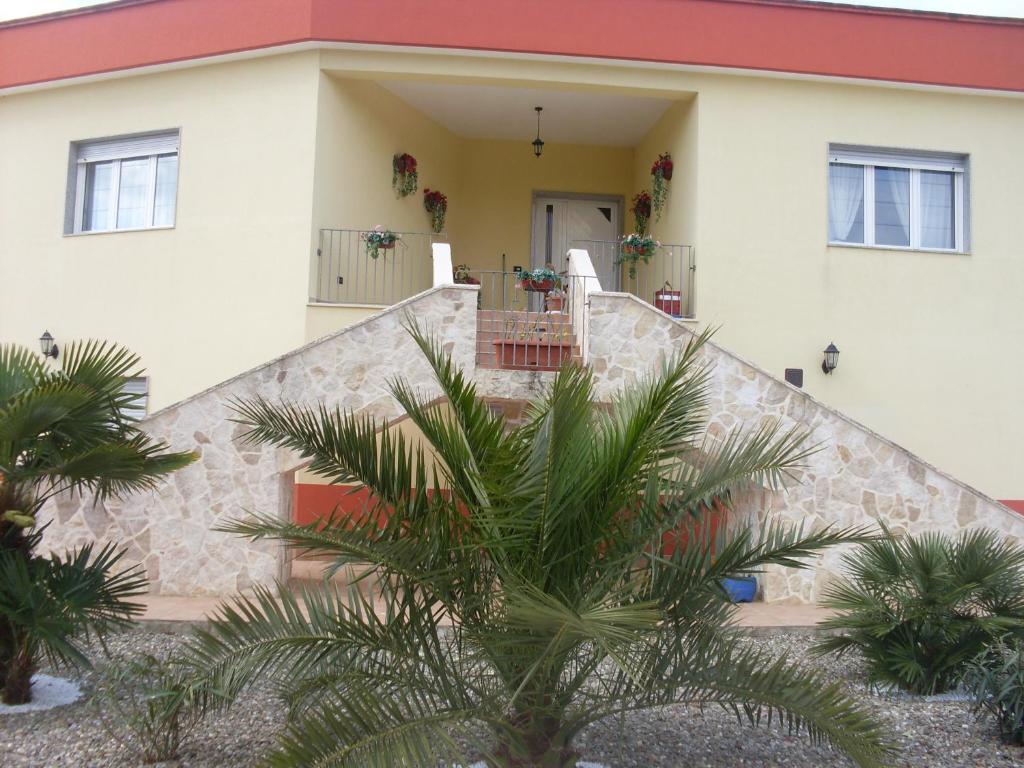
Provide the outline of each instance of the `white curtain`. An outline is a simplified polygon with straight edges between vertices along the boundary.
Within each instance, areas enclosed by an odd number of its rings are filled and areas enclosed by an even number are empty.
[[[829,168],[829,240],[836,242],[849,242],[851,232],[857,220],[863,199],[864,189],[864,167],[832,163]],[[863,240],[859,237],[858,242]]]
[[[892,199],[906,244],[910,245],[909,218],[909,198],[910,176],[909,171],[898,169],[886,169],[888,173],[888,181]]]
[[[953,174],[948,172],[921,171],[922,246],[928,248],[955,248],[953,217]]]

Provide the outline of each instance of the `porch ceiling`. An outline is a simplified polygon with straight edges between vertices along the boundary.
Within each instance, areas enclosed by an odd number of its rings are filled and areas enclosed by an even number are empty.
[[[384,80],[380,85],[459,136],[484,139],[530,140],[536,135],[536,106],[542,106],[541,135],[545,142],[611,146],[632,146],[639,143],[672,102],[668,99],[595,91],[580,91]]]

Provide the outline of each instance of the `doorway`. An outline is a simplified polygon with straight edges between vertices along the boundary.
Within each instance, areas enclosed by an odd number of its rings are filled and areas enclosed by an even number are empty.
[[[551,263],[556,272],[566,271],[566,252],[572,247],[585,247],[594,258],[596,248],[587,246],[586,241],[601,241],[606,243],[617,240],[621,233],[621,220],[623,201],[620,196],[593,196],[556,193],[537,193],[534,197],[532,218],[533,226],[531,245],[531,268],[536,269]],[[612,264],[593,258],[595,268],[603,290],[617,290],[617,271]]]

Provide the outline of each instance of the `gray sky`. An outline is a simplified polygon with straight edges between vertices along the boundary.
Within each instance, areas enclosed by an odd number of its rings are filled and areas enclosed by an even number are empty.
[[[1024,18],[1024,0],[858,0],[857,4],[874,6],[968,13],[980,15],[1009,16]],[[97,4],[96,0],[0,0],[0,20],[7,20]],[[835,0],[824,0],[830,2]]]

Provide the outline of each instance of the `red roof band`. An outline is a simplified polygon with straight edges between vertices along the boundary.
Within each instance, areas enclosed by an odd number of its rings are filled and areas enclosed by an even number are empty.
[[[782,0],[407,0],[127,0],[98,7],[0,25],[0,89],[308,41],[338,42],[497,51],[641,61],[1024,92],[1024,21],[828,5]]]

